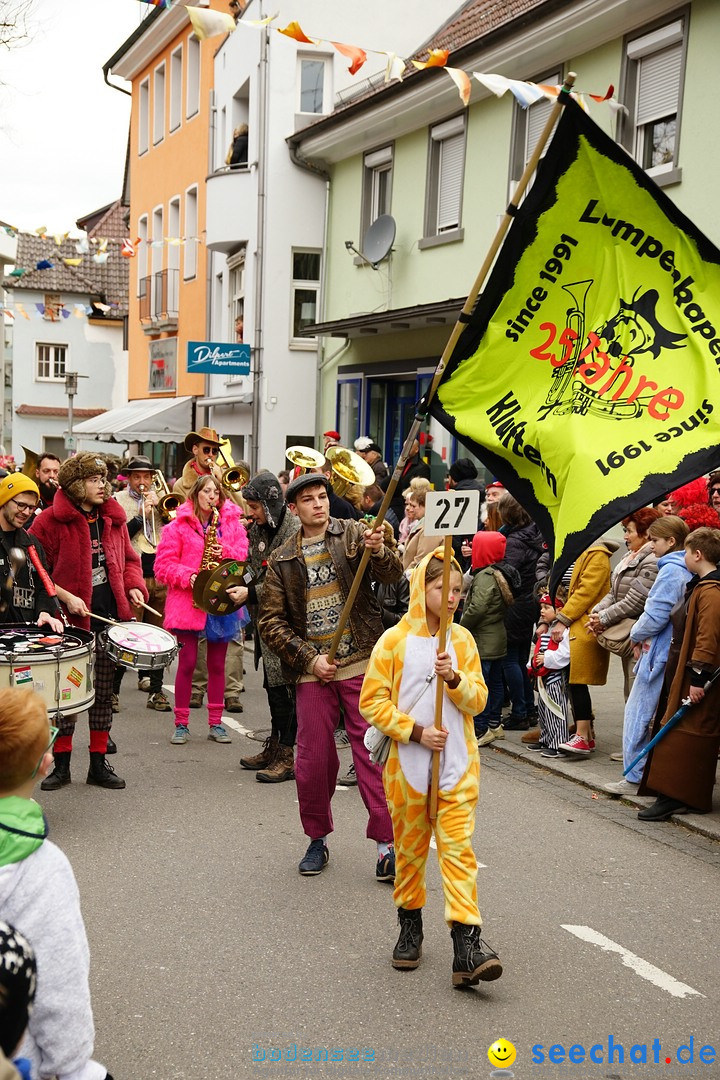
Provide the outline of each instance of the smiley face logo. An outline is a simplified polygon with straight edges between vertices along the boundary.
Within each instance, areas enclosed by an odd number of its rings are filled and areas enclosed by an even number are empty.
[[[488,1058],[492,1066],[500,1068],[510,1068],[516,1059],[516,1050],[513,1044],[504,1038],[500,1038],[491,1045],[488,1050]]]

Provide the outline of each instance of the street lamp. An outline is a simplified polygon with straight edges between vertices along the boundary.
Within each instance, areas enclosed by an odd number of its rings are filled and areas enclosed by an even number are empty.
[[[71,372],[65,371],[65,392],[68,398],[68,426],[65,438],[65,446],[68,451],[75,451],[75,438],[73,434],[73,412],[74,398],[78,389],[78,379],[82,377],[90,377],[76,372]]]

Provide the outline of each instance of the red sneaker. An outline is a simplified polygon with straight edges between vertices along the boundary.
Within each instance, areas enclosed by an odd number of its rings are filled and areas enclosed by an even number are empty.
[[[595,750],[594,741],[588,742],[580,736],[576,734],[567,741],[559,746],[558,749],[565,753],[570,754],[584,756],[588,756]]]

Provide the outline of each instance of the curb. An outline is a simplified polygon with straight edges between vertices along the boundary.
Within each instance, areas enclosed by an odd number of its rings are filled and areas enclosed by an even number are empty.
[[[523,746],[506,740],[497,740],[488,747],[480,748],[481,760],[483,751],[489,749],[500,752],[506,756],[529,764],[534,767],[556,774],[571,782],[590,789],[610,801],[627,804],[639,810],[653,802],[652,797],[644,797],[628,795],[614,797],[604,790],[604,784],[608,778],[588,770],[586,765],[571,759],[566,764],[555,759],[543,758],[533,752],[525,750]],[[703,837],[720,842],[720,816],[715,810],[709,814],[699,814],[695,813],[673,815],[669,821]],[[596,761],[609,760],[609,755],[602,754]],[[578,769],[573,767],[580,764]],[[653,823],[660,825],[664,822]]]

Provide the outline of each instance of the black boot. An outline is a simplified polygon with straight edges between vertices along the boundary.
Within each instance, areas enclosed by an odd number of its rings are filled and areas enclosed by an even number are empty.
[[[70,764],[71,752],[56,752],[54,756],[54,769],[41,783],[41,790],[49,791],[56,790],[66,785],[71,783]]]
[[[502,975],[502,966],[498,957],[480,936],[480,927],[454,922],[451,928],[454,950],[452,983],[456,986],[466,986],[475,985],[481,981],[493,981]]]
[[[423,934],[422,925],[422,909],[405,909],[401,907],[398,910],[398,921],[400,925],[400,934],[392,955],[392,966],[397,969],[414,969],[419,965],[422,949]]]
[[[107,744],[106,755],[109,755],[117,753],[117,747],[109,734]]]
[[[90,765],[87,778],[86,783],[112,789],[121,789],[126,787],[125,781],[118,776],[113,769],[106,761],[104,754],[97,752],[90,752]]]

